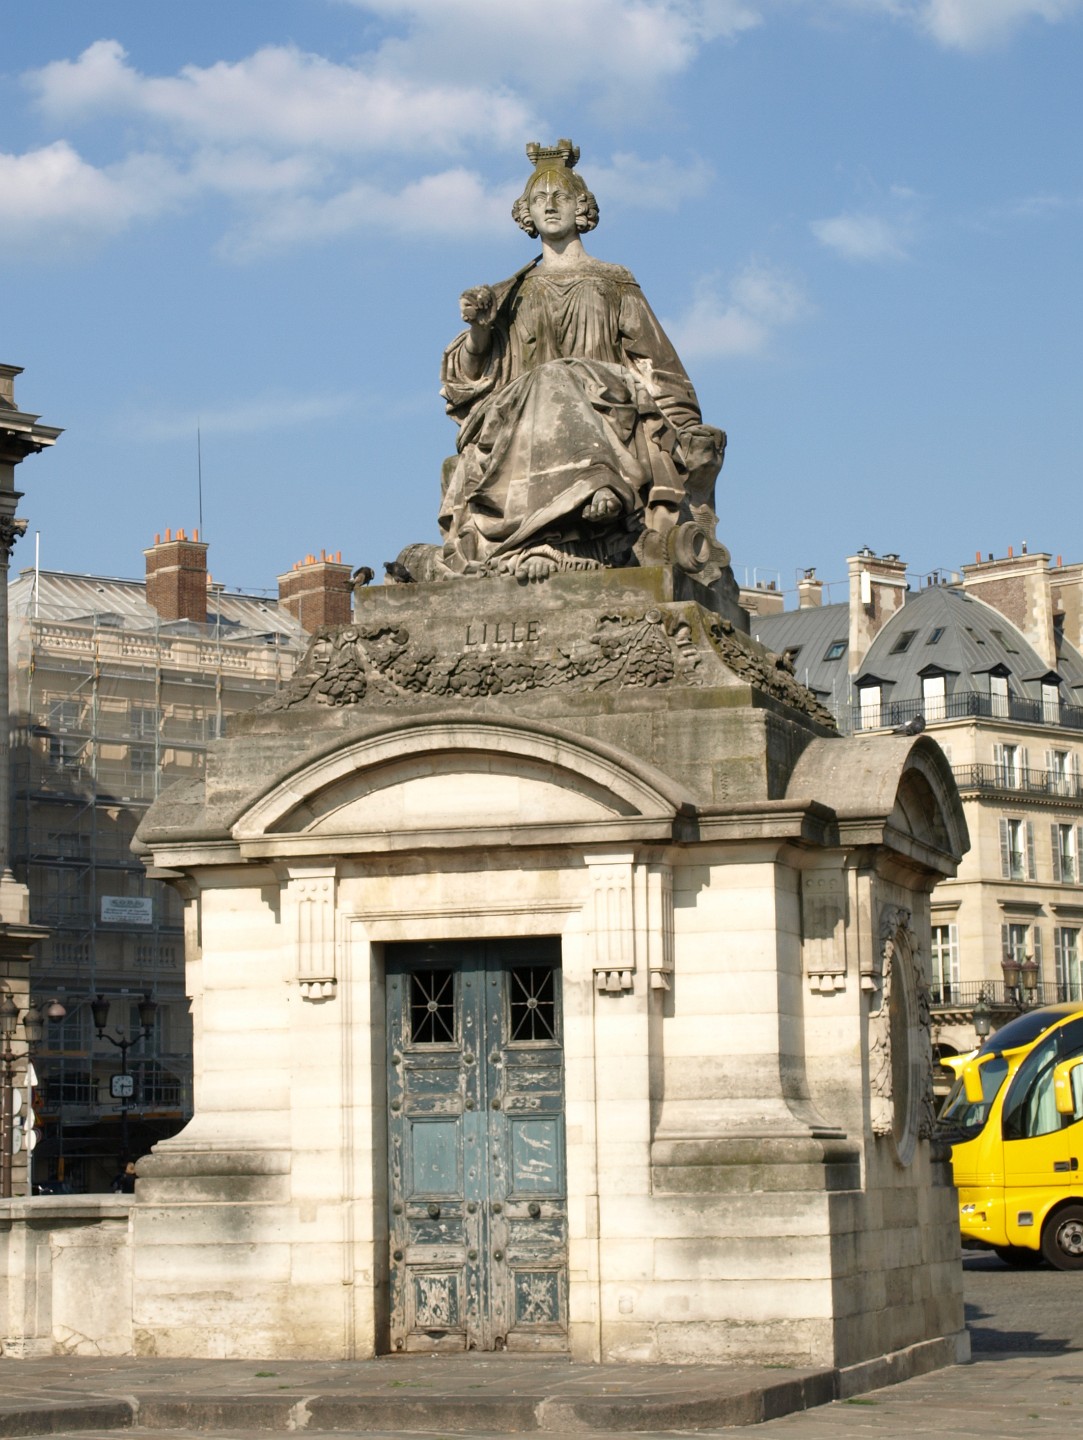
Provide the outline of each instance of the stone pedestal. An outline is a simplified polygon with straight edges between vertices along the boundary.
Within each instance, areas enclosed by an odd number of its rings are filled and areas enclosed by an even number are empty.
[[[931,1065],[924,977],[930,887],[953,869],[968,840],[949,766],[927,736],[842,740],[813,698],[693,582],[661,568],[560,576],[536,587],[491,579],[364,590],[352,625],[321,632],[287,692],[210,751],[206,775],[161,797],[139,832],[148,861],[185,893],[196,1065],[195,1120],[141,1163],[132,1227],[133,1350],[143,1354],[359,1357],[389,1349],[468,1344],[568,1349],[575,1358],[862,1366],[904,1351],[917,1365],[954,1359],[963,1323],[955,1207],[946,1167],[930,1146]],[[389,983],[409,954],[514,953],[549,937],[559,950],[559,994],[552,1044],[511,1083],[514,1036],[444,1045],[460,1077],[427,1102],[402,1081],[401,1024],[422,1035],[423,1004],[396,1020]],[[456,1161],[442,1150],[450,1122],[482,1137],[516,1133],[510,1164],[527,1172],[552,1135],[561,1135],[559,1183],[506,1181],[508,1255],[445,1188]],[[533,1222],[564,1252],[521,1272],[488,1315],[470,1277],[499,1275]],[[389,1136],[400,1134],[402,1096],[428,1130],[410,1191]],[[405,1197],[417,1215],[413,1249],[396,1241]],[[430,1263],[400,1319],[403,1290],[426,1245]],[[443,1192],[416,1179],[425,1166],[445,1172]]]

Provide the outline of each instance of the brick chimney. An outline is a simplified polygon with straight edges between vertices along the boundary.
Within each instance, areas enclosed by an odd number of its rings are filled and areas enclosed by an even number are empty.
[[[798,584],[798,609],[823,607],[823,582],[815,577],[815,569],[808,569]]]
[[[184,619],[203,624],[207,623],[207,544],[201,541],[195,529],[190,539],[182,528],[174,534],[166,529],[164,541],[156,534],[154,546],[144,551],[146,562],[146,599],[162,620],[171,621]]]
[[[856,556],[848,557],[849,585],[849,662],[851,674],[859,672],[873,640],[887,622],[905,603],[907,588],[904,562],[896,555],[877,556],[865,546]]]
[[[1083,647],[1083,564],[1076,562],[1065,566],[1058,555],[1055,567],[1049,572],[1052,595],[1054,623],[1060,625],[1066,638],[1078,649]]]
[[[1055,639],[1049,553],[1028,554],[1025,543],[1018,557],[1011,546],[1005,558],[982,560],[979,551],[974,564],[963,567],[963,589],[989,605],[1007,618],[1023,635],[1050,669],[1056,668]],[[1062,600],[1068,597],[1068,588],[1062,585]]]
[[[352,608],[351,566],[341,562],[341,551],[330,556],[322,549],[319,558],[310,554],[302,561],[295,563],[290,572],[278,577],[279,605],[298,621],[304,629],[311,633],[323,627],[347,624],[351,620]]]

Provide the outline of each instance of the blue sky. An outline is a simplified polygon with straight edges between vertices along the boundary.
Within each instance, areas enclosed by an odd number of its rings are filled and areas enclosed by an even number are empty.
[[[22,365],[17,400],[66,432],[51,453],[25,462],[23,506],[47,567],[138,576],[155,531],[198,525],[196,427],[202,432],[204,535],[215,580],[246,589],[274,588],[275,576],[320,547],[377,568],[410,541],[434,539],[441,462],[455,441],[438,393],[440,351],[459,328],[457,296],[466,286],[509,276],[535,253],[508,213],[528,171],[524,142],[572,136],[602,212],[588,250],[631,267],[694,377],[705,418],[730,434],[717,504],[738,579],[778,577],[786,590],[807,565],[833,583],[859,546],[901,553],[915,574],[949,569],[1015,543],[1082,560],[1083,0],[423,0],[0,0],[0,202],[4,296],[0,361]],[[16,568],[33,562],[30,536],[16,550]]]

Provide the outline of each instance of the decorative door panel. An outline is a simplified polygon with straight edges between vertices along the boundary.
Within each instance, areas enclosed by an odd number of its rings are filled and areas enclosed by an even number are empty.
[[[402,1351],[491,1350],[563,1351],[567,1333],[567,1236],[559,941],[542,939],[388,946],[387,956],[391,1318],[391,1348]]]

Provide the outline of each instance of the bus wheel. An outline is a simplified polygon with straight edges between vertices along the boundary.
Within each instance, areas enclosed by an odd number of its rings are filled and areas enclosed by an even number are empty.
[[[1043,1258],[1041,1252],[1020,1246],[999,1246],[994,1248],[996,1255],[1007,1265],[1013,1268],[1035,1268],[1041,1265]]]
[[[1060,1270],[1072,1270],[1083,1269],[1083,1205],[1068,1205],[1058,1211],[1047,1220],[1042,1232],[1042,1252],[1051,1265]]]

